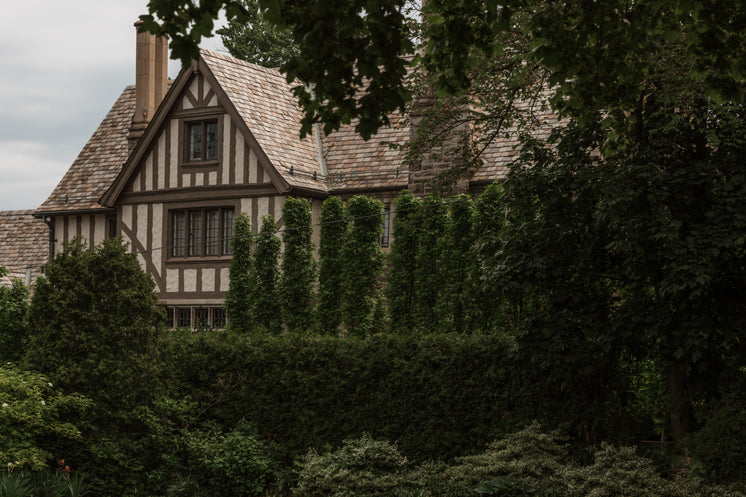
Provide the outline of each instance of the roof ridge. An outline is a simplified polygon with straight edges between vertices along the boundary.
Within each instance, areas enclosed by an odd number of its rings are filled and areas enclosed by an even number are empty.
[[[285,79],[285,76],[280,72],[279,68],[271,68],[252,63],[225,53],[204,49],[200,49],[200,53],[204,58],[204,55],[211,57],[220,59],[226,62],[242,66],[255,70],[271,74]]]
[[[5,216],[14,215],[24,215],[26,214],[31,215],[36,211],[33,209],[20,209],[16,210],[12,210],[0,211],[0,215],[7,215]]]

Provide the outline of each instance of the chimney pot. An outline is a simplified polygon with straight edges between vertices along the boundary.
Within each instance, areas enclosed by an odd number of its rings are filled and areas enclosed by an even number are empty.
[[[129,145],[130,151],[134,148],[165,95],[167,87],[167,42],[165,38],[146,32],[138,32],[143,23],[139,18],[134,24],[137,31],[136,36],[136,76],[135,85],[136,103],[129,136]]]

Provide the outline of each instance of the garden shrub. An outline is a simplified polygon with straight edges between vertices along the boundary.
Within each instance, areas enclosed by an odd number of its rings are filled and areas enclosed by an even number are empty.
[[[277,466],[272,445],[260,439],[254,427],[244,420],[240,420],[234,428],[227,432],[214,425],[211,429],[197,431],[187,435],[186,440],[192,477],[198,488],[209,489],[208,495],[219,495],[225,497],[250,497],[264,495],[268,487],[273,483]]]
[[[600,450],[595,453],[593,464],[578,468],[569,467],[564,474],[565,480],[568,484],[570,489],[568,495],[574,497],[635,497],[639,496],[660,497],[671,495],[671,484],[657,474],[651,461],[636,454],[635,447],[616,447],[602,442]]]
[[[395,445],[387,441],[374,440],[368,434],[358,439],[346,440],[339,449],[322,454],[312,451],[305,455],[299,462],[298,484],[293,493],[300,497],[380,497],[394,495],[401,490],[406,481],[405,474],[408,464],[407,459],[401,455]]]
[[[429,462],[416,466],[405,459],[390,442],[365,437],[346,441],[339,449],[322,454],[312,451],[301,459],[298,484],[293,493],[300,497],[371,497],[380,496],[411,497],[470,497],[476,494],[515,497],[722,497],[745,497],[742,492],[681,478],[674,480],[665,479],[655,471],[650,461],[636,454],[632,447],[615,447],[603,442],[589,465],[571,458],[565,440],[555,432],[545,432],[535,423],[526,428],[494,441],[481,453],[461,458],[451,465],[441,462]]]
[[[526,480],[527,484],[523,486],[539,489],[542,495],[563,495],[564,490],[563,475],[564,466],[569,458],[566,441],[558,432],[545,433],[536,422],[523,429],[491,442],[485,451],[476,454],[458,458],[457,463],[444,471],[444,478],[459,482],[462,487],[474,489],[486,482],[508,477]],[[506,480],[501,484],[507,484]]]
[[[0,365],[0,462],[4,466],[9,463],[8,469],[19,469],[40,470],[46,468],[50,462],[64,455],[54,451],[61,446],[82,437],[79,428],[70,421],[90,406],[90,402],[78,394],[63,394],[41,374],[22,370],[12,364]]]
[[[19,361],[27,345],[28,339],[28,303],[29,291],[20,279],[15,279],[10,287],[0,285],[0,363]],[[0,278],[8,274],[6,268],[0,266]]]

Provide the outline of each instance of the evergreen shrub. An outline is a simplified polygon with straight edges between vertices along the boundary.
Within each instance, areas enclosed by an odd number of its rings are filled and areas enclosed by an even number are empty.
[[[573,458],[565,439],[556,432],[545,432],[536,422],[524,429],[507,435],[490,443],[486,450],[471,456],[458,458],[453,464],[427,462],[419,465],[407,461],[389,442],[368,437],[346,441],[339,449],[321,454],[312,451],[301,459],[298,484],[294,491],[297,496],[368,497],[388,496],[405,497],[469,497],[477,493],[481,495],[563,497],[744,497],[743,493],[734,490],[684,479],[670,480],[656,473],[650,460],[640,456],[633,447],[617,447],[604,443],[596,450],[593,460],[587,463]]]

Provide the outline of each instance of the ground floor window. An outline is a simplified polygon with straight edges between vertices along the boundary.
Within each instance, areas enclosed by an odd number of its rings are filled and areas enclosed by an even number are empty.
[[[221,329],[225,328],[227,321],[224,307],[192,306],[165,306],[168,328],[214,329]]]
[[[382,219],[382,229],[379,241],[381,247],[389,247],[390,227],[390,205],[385,205],[384,209],[384,213]]]
[[[233,235],[233,223],[235,215],[233,207],[222,207],[218,208],[194,209],[184,209],[172,210],[170,214],[171,226],[171,257],[189,257],[222,256],[231,255],[231,239]]]

